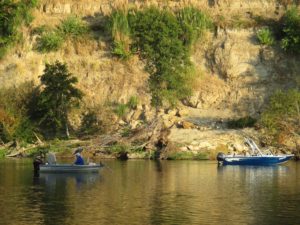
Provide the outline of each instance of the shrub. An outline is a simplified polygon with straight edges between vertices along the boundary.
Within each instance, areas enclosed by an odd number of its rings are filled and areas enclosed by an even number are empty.
[[[300,13],[297,7],[295,6],[294,6],[287,10],[287,11],[283,18],[283,26],[282,30],[283,36],[281,44],[282,44],[282,48],[287,51],[294,53],[300,53]]]
[[[27,82],[17,87],[0,90],[0,139],[5,142],[15,139],[22,142],[31,142],[35,141],[35,137],[34,132],[36,130],[34,125],[28,118],[29,114],[29,110],[31,98],[35,89],[32,82]]]
[[[257,37],[260,43],[260,44],[264,45],[268,45],[269,46],[273,45],[274,41],[273,33],[271,32],[269,28],[264,28],[260,30],[257,33]]]
[[[71,37],[79,37],[87,33],[88,31],[88,27],[84,24],[82,20],[81,21],[78,17],[72,16],[69,17],[62,21],[58,28],[58,29],[64,36]]]
[[[36,129],[33,125],[33,123],[27,118],[22,118],[22,119],[17,126],[13,134],[13,137],[16,139],[25,143],[32,143],[36,141],[35,133],[35,129]]]
[[[91,110],[90,110],[85,114],[83,116],[83,120],[82,118],[80,132],[87,135],[94,134],[100,131],[101,131],[101,122],[99,121],[95,112]]]
[[[188,69],[191,65],[188,52],[190,51],[184,44],[181,38],[184,34],[184,32],[176,17],[170,12],[166,10],[161,11],[161,10],[152,7],[144,10],[129,14],[129,20],[133,35],[136,48],[140,51],[140,56],[146,60],[146,69],[150,74],[150,79],[149,83],[152,94],[152,104],[158,106],[162,105],[165,101],[172,105],[179,99],[183,99],[191,94],[191,88],[187,83],[188,73]]]
[[[128,152],[128,146],[123,144],[116,144],[111,146],[109,151],[112,153],[118,154],[119,153],[124,153]]]
[[[241,128],[250,127],[254,127],[254,126],[257,121],[257,120],[249,116],[245,117],[235,120],[232,120],[228,121],[228,128],[234,129]]]
[[[291,89],[285,92],[283,91],[276,91],[270,98],[269,103],[266,109],[262,114],[260,122],[263,126],[267,128],[268,132],[272,135],[277,134],[282,131],[293,132],[299,132],[299,120],[300,92],[295,89]],[[291,130],[296,129],[293,131]]]
[[[61,35],[58,32],[52,31],[45,33],[38,39],[37,46],[38,51],[45,53],[46,52],[56,51],[59,50],[62,45],[64,40],[63,39]]]
[[[4,56],[8,49],[14,45],[18,39],[20,35],[19,31],[19,27],[24,24],[29,24],[33,18],[31,14],[31,9],[37,5],[37,0],[24,0],[16,1],[10,0],[0,1],[0,59]]]

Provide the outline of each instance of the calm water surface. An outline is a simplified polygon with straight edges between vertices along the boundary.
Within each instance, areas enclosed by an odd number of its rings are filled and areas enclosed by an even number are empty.
[[[0,165],[0,224],[7,225],[47,224],[56,225],[97,224],[126,224],[130,225],[173,224],[262,224],[294,225],[300,224],[300,163],[292,162],[279,166],[264,167],[228,166],[218,168],[215,162],[201,161],[129,161],[125,162],[115,161],[105,161],[107,167],[101,170],[99,174],[81,175],[62,174],[58,175],[44,174],[37,178],[33,178],[31,160],[1,160]]]

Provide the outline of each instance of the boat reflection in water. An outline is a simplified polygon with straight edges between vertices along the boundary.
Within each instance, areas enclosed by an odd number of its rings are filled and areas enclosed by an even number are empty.
[[[64,184],[75,183],[77,188],[79,188],[85,186],[89,187],[90,186],[94,186],[94,184],[100,180],[100,174],[98,173],[40,173],[39,178],[39,182],[40,184],[44,183],[47,187],[55,187],[60,184]]]

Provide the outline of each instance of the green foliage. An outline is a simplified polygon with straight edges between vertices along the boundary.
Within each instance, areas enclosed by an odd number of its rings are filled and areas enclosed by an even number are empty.
[[[15,139],[21,142],[33,142],[36,140],[34,134],[35,129],[33,124],[28,119],[30,103],[32,97],[35,90],[34,86],[32,82],[26,82],[18,87],[16,87],[5,89],[1,89],[0,94],[0,138],[3,142],[7,142]]]
[[[124,115],[128,112],[128,108],[127,104],[125,104],[119,103],[121,104],[117,104],[114,109],[114,111],[119,118],[120,116],[120,118],[124,116],[126,116]]]
[[[112,53],[120,58],[125,60],[129,58],[131,54],[130,46],[131,42],[130,37],[130,30],[127,16],[127,12],[120,10],[114,10],[111,15],[110,18],[109,25],[111,33],[111,35],[113,39],[113,46]]]
[[[206,160],[208,159],[208,155],[205,153],[203,153],[199,152],[195,154],[196,153],[190,152],[172,152],[167,155],[167,159],[170,160]]]
[[[71,37],[79,37],[85,35],[88,31],[88,27],[84,24],[82,20],[77,17],[73,16],[70,16],[61,22],[60,27],[59,25],[58,29],[64,36]]]
[[[300,14],[299,9],[295,6],[294,6],[287,10],[287,11],[283,18],[283,27],[282,31],[283,33],[282,44],[282,48],[287,51],[294,53],[300,53]]]
[[[61,22],[61,23],[58,27],[54,29],[47,26],[48,25],[43,25],[39,27],[36,27],[33,31],[34,34],[40,35],[40,36],[37,40],[37,44],[36,49],[41,52],[45,53],[59,50],[62,46],[66,38],[76,38],[81,37],[86,34],[88,33],[89,29],[85,23],[81,20],[78,18],[74,16],[70,16]]]
[[[193,7],[187,7],[179,11],[175,14],[165,9],[161,10],[155,7],[151,7],[141,10],[132,10],[128,11],[120,10],[114,10],[110,16],[109,21],[109,28],[113,41],[113,48],[112,53],[122,59],[128,59],[132,53],[138,53],[142,59],[146,60],[146,71],[150,73],[149,87],[152,94],[152,104],[156,106],[160,106],[164,104],[175,105],[177,101],[185,98],[191,95],[191,84],[193,80],[192,65],[190,58],[190,53],[191,45],[203,34],[204,30],[212,27],[212,22],[205,14]]]
[[[6,155],[6,151],[4,149],[0,149],[0,159],[5,157]]]
[[[68,70],[67,65],[57,61],[53,64],[46,64],[44,74],[40,77],[43,88],[38,100],[38,108],[40,116],[40,123],[52,130],[56,133],[63,128],[67,128],[68,124],[68,115],[70,110],[74,107],[79,105],[79,101],[82,97],[82,92],[73,85],[77,83],[77,78],[72,75]]]
[[[129,151],[129,147],[127,145],[121,144],[114,144],[116,145],[112,145],[109,150],[111,153],[115,153],[116,154],[121,153],[125,153]]]
[[[191,89],[188,83],[188,72],[191,65],[189,57],[189,50],[185,45],[181,38],[185,32],[175,16],[170,12],[166,10],[162,11],[154,7],[143,10],[145,11],[138,11],[129,15],[129,20],[133,35],[136,47],[139,51],[142,58],[146,59],[146,69],[150,74],[150,89],[152,93],[152,104],[158,106],[162,105],[164,101],[168,102],[170,104],[176,104],[177,99],[183,99],[191,94]]]
[[[19,140],[25,143],[32,143],[36,141],[36,138],[34,134],[36,129],[33,125],[31,121],[27,118],[22,118],[22,119],[19,123],[14,132],[13,136],[14,138]]]
[[[131,109],[136,109],[138,104],[138,97],[136,96],[131,96],[127,104],[127,106]]]
[[[238,129],[249,127],[254,127],[255,123],[256,125],[257,120],[249,116],[245,117],[235,120],[232,120],[228,121],[228,128],[233,129],[235,129],[240,128]]]
[[[202,12],[199,10],[193,7],[185,7],[177,12],[177,18],[182,27],[184,33],[182,37],[183,41],[186,45],[191,46],[197,39],[203,35],[204,31],[208,29],[212,28],[212,22],[210,18]]]
[[[295,89],[291,89],[285,92],[281,91],[276,91],[271,97],[267,109],[263,112],[260,123],[261,122],[263,126],[267,128],[270,134],[275,134],[289,127],[289,123],[293,127],[297,126],[299,119],[300,114],[299,110],[300,104],[300,92]]]
[[[18,39],[20,35],[19,31],[19,27],[24,24],[29,24],[33,18],[31,14],[31,9],[37,5],[37,0],[22,0],[18,1],[8,0],[4,0],[0,2],[0,58],[4,56],[8,49],[14,45]]]
[[[41,37],[37,40],[37,47],[38,51],[45,53],[46,52],[56,51],[60,49],[64,41],[63,37],[59,33],[54,31],[50,31],[50,32],[43,33]]]
[[[274,44],[274,39],[273,34],[269,28],[264,28],[260,30],[257,33],[257,37],[260,43],[260,44],[265,45],[266,45],[270,46]]]
[[[82,119],[80,131],[82,134],[89,135],[94,134],[100,131],[101,131],[101,121],[99,121],[96,114],[93,110],[89,110],[86,114],[83,115],[83,119]]]

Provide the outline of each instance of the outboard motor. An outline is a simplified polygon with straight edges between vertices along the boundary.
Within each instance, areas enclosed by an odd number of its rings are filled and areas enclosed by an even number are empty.
[[[220,163],[224,161],[225,155],[224,153],[220,152],[217,154],[217,159],[219,164]]]

